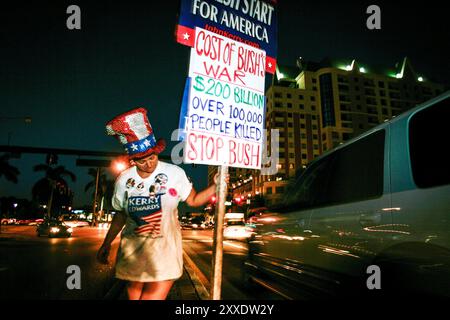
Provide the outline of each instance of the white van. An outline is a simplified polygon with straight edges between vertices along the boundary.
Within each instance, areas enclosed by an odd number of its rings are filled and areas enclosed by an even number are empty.
[[[370,291],[367,284],[369,266],[380,267],[381,277],[381,291],[373,290],[381,293],[394,292],[450,296],[450,155],[448,151],[450,138],[450,90],[442,95],[420,105],[324,154],[313,162],[298,179],[286,198],[282,207],[276,209],[275,218],[259,225],[257,234],[249,243],[249,255],[245,265],[250,276],[294,299],[364,294]]]
[[[224,239],[244,240],[248,239],[252,236],[253,232],[251,228],[246,225],[245,220],[244,213],[226,213],[224,217],[224,224],[225,224],[223,232]]]

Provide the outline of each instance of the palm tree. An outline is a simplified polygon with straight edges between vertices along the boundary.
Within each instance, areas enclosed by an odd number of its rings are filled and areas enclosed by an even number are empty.
[[[109,179],[102,168],[98,168],[99,172],[98,173],[98,182],[97,193],[93,193],[94,202],[93,209],[93,225],[96,225],[97,220],[101,220],[101,216],[97,215],[98,210],[96,210],[98,203],[97,199],[101,199],[100,202],[100,211],[103,212],[103,205],[106,201],[108,204],[111,200],[113,193],[115,180]],[[85,192],[92,188],[95,190],[97,179],[97,169],[91,168],[88,170],[88,174],[92,177],[92,180],[86,184],[85,188]]]
[[[47,200],[47,216],[50,217],[51,216],[54,194],[56,187],[64,189],[68,189],[67,183],[64,179],[64,177],[69,177],[73,182],[77,180],[75,174],[67,170],[64,166],[60,166],[54,167],[50,165],[46,164],[40,164],[33,167],[35,172],[45,172],[45,177],[37,182],[33,187],[32,193],[34,198],[38,198],[40,200]]]
[[[17,168],[9,164],[9,160],[11,157],[11,155],[6,153],[1,156],[0,157],[0,177],[4,176],[7,180],[17,184],[18,181],[18,176],[20,172]]]

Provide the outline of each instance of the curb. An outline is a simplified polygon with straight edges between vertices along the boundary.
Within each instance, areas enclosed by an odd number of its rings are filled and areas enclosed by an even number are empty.
[[[103,300],[119,300],[125,289],[126,283],[125,281],[114,278],[114,282],[111,287],[108,291],[103,298]]]
[[[209,290],[210,286],[210,282],[197,266],[192,260],[187,253],[183,249],[184,267],[189,277],[200,300],[209,300],[210,298]]]
[[[185,270],[198,298],[201,300],[209,300],[210,298],[209,290],[210,286],[210,282],[203,273],[192,260],[183,249],[184,270]],[[104,296],[102,300],[119,300],[124,293],[126,281],[114,278],[112,286]]]

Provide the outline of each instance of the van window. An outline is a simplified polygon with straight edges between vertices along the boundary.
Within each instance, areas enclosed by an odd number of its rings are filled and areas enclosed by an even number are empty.
[[[385,130],[379,130],[343,148],[336,151],[334,157],[332,174],[327,185],[327,191],[322,194],[321,205],[353,202],[376,198],[381,196],[383,192],[385,132]]]
[[[291,210],[296,209],[296,210],[335,204],[359,201],[380,197],[383,193],[384,169],[384,153],[385,131],[379,130],[343,148],[338,150],[315,162],[300,176],[294,184],[289,186],[284,203],[285,207]]]
[[[287,211],[304,209],[316,206],[319,202],[320,197],[324,191],[323,187],[332,172],[332,163],[331,158],[333,155],[332,153],[329,157],[321,159],[311,164],[308,168],[295,182],[295,183],[288,186],[284,202],[284,208],[279,208]]]
[[[450,184],[450,154],[445,146],[448,145],[448,124],[450,117],[450,99],[448,98],[439,102],[434,105],[416,113],[410,120],[409,127],[409,140],[410,154],[413,177],[416,184],[419,188],[426,188]]]

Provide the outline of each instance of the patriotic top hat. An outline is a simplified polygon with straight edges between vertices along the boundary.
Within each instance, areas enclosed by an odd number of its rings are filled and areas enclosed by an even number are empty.
[[[117,137],[124,147],[130,159],[142,158],[153,153],[158,154],[162,152],[165,149],[166,143],[164,139],[159,139],[157,142],[154,136],[152,128],[147,117],[147,110],[143,108],[137,108],[117,116],[106,124],[106,130],[108,135],[112,135]]]

